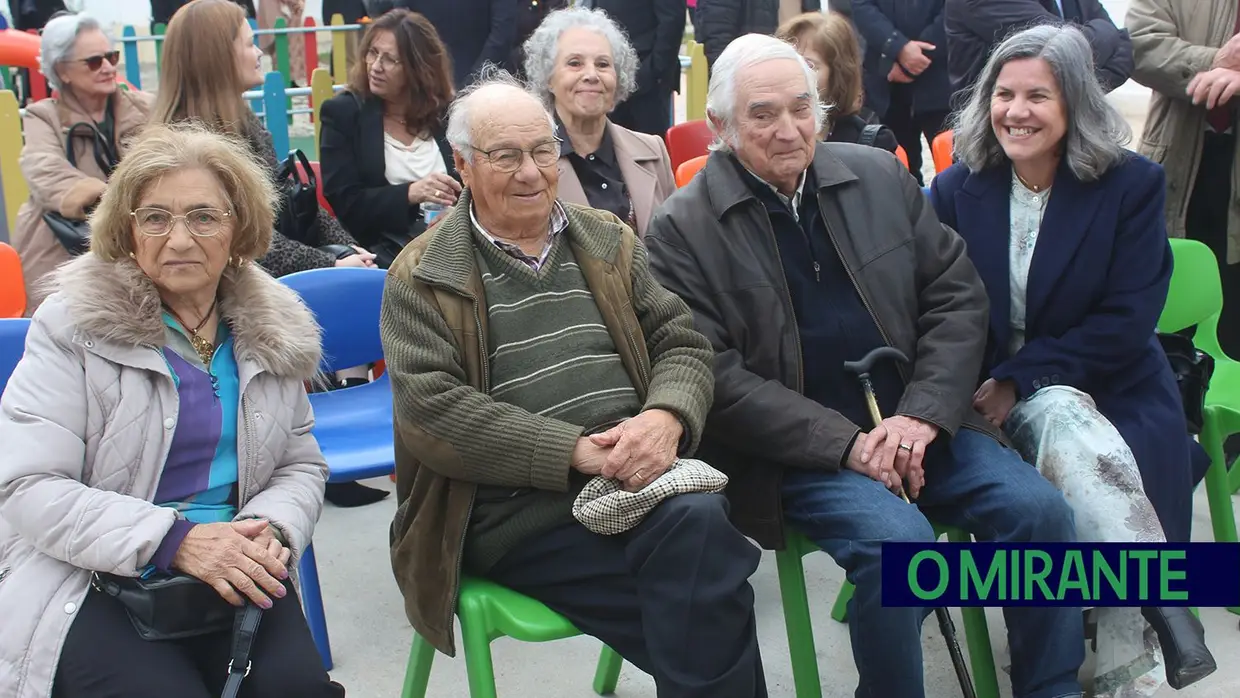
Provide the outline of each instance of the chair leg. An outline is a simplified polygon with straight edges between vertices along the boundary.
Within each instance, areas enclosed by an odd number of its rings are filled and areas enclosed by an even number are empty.
[[[1210,456],[1210,465],[1205,477],[1208,501],[1215,542],[1235,544],[1238,540],[1223,448],[1223,437],[1217,432],[1217,418],[1208,411],[1200,438],[1200,442]],[[1240,607],[1228,607],[1229,612],[1240,615]]]
[[[435,652],[434,648],[422,637],[415,632],[410,651],[402,694],[402,698],[425,698]]]
[[[851,582],[845,581],[838,594],[831,611],[831,617],[838,622],[845,623],[848,621],[848,605],[852,598],[855,591],[855,587]]]
[[[1234,494],[1240,491],[1240,458],[1238,458],[1232,463],[1227,465],[1229,487],[1229,491]]]
[[[304,612],[311,635],[321,657],[326,671],[332,671],[333,662],[324,609],[313,543],[305,549],[298,565],[300,588]]]
[[[802,559],[796,550],[783,550],[776,553],[777,567],[796,694],[797,698],[821,698],[822,692]]]
[[[485,620],[476,613],[462,606],[460,612],[462,643],[464,648],[468,681],[471,698],[498,698],[490,645],[491,638],[485,626]]]
[[[618,653],[609,647],[604,646],[600,654],[593,685],[594,691],[599,695],[611,695],[615,693],[624,659]]]
[[[984,607],[966,607],[961,609],[967,644],[974,687],[978,698],[999,698],[999,688],[996,668]]]

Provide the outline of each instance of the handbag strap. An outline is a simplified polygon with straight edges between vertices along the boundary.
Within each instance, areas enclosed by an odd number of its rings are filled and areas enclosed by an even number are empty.
[[[237,619],[234,625],[228,670],[228,676],[220,698],[237,698],[242,681],[249,674],[251,667],[250,656],[263,611],[252,603],[247,603],[244,609],[237,612]]]

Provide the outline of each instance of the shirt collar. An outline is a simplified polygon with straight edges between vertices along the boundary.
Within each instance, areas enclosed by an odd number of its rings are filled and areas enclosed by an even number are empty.
[[[799,178],[797,188],[791,198],[783,195],[776,186],[763,179],[742,163],[741,165],[756,181],[769,188],[790,211],[794,218],[799,222],[799,208],[802,200],[804,187],[807,180],[807,172],[802,172]],[[741,162],[738,158],[737,162]]]
[[[610,128],[608,124],[604,127],[603,134],[599,147],[593,154],[608,165],[616,165],[616,161],[613,142],[611,138]],[[588,156],[581,156],[575,152],[570,139],[562,122],[556,117],[556,123],[557,127],[556,134],[561,140],[561,156],[574,155],[583,159]]]
[[[474,203],[470,204],[470,217],[472,225],[487,239],[501,250],[527,264],[537,271],[545,262],[556,239],[568,226],[568,219],[567,214],[560,202],[556,200],[553,204],[549,224],[549,233],[543,249],[537,258],[524,253],[519,246],[499,239],[490,234],[477,218]]]

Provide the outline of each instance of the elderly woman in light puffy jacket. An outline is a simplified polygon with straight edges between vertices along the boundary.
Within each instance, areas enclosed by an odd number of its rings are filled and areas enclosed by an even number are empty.
[[[199,594],[200,605],[160,609],[194,617],[183,625],[201,629],[197,614],[232,618],[235,608],[263,608],[249,663],[236,667],[241,698],[330,698],[345,694],[323,671],[288,573],[310,541],[321,510],[327,467],[311,431],[314,422],[303,384],[316,375],[320,360],[319,327],[296,295],[252,263],[270,244],[275,191],[269,176],[241,144],[192,126],[148,126],[112,177],[92,220],[91,250],[57,270],[54,291],[33,316],[25,352],[0,399],[0,695],[10,698],[129,696],[220,696],[229,673],[232,627],[176,640],[148,640],[139,634],[129,607],[107,591],[145,580],[180,578]]]

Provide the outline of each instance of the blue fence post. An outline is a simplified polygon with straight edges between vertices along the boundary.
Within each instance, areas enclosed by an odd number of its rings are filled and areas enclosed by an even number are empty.
[[[123,49],[126,79],[135,89],[141,89],[141,69],[137,42],[133,40],[137,37],[134,26],[128,25],[123,28],[122,35],[124,39]]]
[[[263,107],[265,124],[272,137],[274,149],[278,158],[283,159],[290,152],[290,137],[288,120],[286,116],[286,105],[285,78],[279,71],[271,71],[266,74],[263,87]]]

